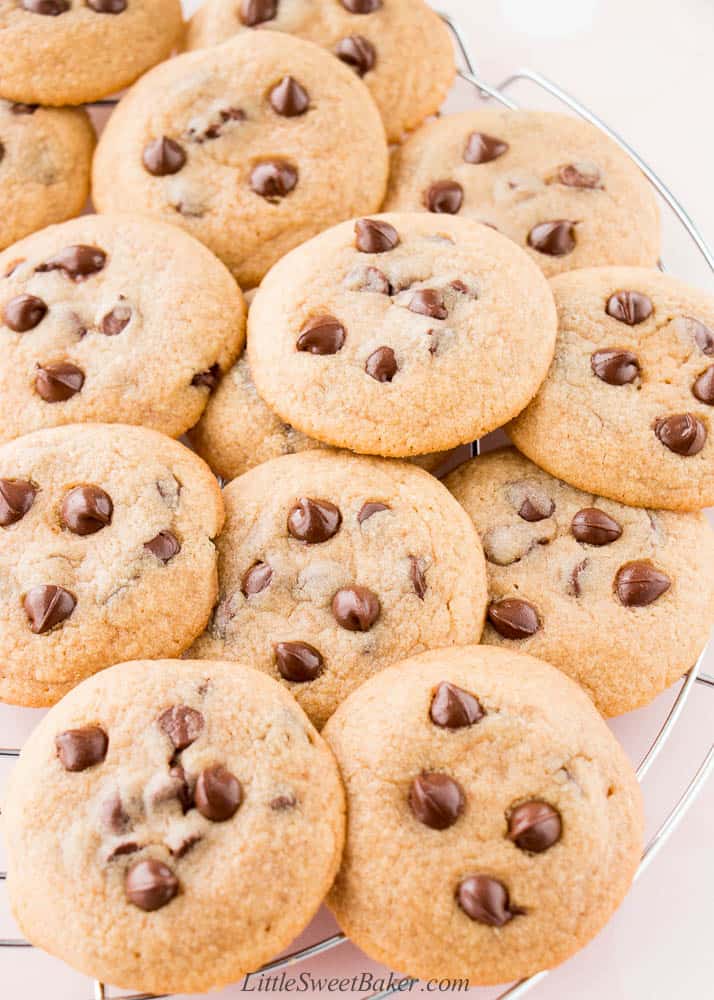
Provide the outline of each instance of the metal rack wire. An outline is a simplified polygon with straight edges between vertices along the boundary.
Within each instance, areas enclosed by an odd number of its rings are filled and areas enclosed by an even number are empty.
[[[631,157],[684,228],[714,276],[714,256],[692,219],[676,197],[626,140],[609,127],[595,114],[543,75],[526,68],[517,71],[495,86],[480,78],[468,45],[456,21],[450,15],[440,14],[452,35],[460,60],[458,77],[476,90],[480,98],[494,100],[508,109],[515,110],[520,106],[505,92],[515,84],[522,82],[532,84],[605,133]],[[640,877],[679,824],[714,769],[714,744],[712,744],[700,765],[675,804],[645,847],[635,878]],[[687,675],[663,723],[637,768],[637,779],[642,781],[664,748],[695,686],[714,689],[714,676],[700,671],[710,642]],[[316,957],[347,942],[348,938],[343,933],[336,933],[328,938],[279,958],[262,967],[258,973],[275,972]],[[496,1000],[518,1000],[548,975],[548,969],[515,984],[500,994]],[[111,1000],[160,1000],[168,995],[140,994],[123,994]],[[0,948],[33,948],[30,942],[20,939],[0,939]],[[95,980],[92,1000],[109,1000],[105,984]],[[400,991],[398,984],[365,999],[384,1000]],[[20,750],[13,748],[0,748],[0,758],[16,758]],[[96,101],[96,106],[113,105],[115,100]],[[479,455],[479,442],[473,442],[472,455]],[[5,880],[6,873],[0,871],[0,882]]]

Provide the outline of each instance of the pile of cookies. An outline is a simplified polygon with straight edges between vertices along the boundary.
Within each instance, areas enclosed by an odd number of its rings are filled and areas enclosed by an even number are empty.
[[[53,706],[29,738],[9,783],[2,818],[12,910],[28,939],[89,975],[133,990],[186,993],[224,986],[273,958],[305,927],[325,898],[343,931],[371,957],[412,976],[490,984],[521,978],[565,960],[600,931],[628,890],[642,849],[642,800],[633,769],[603,719],[647,704],[694,665],[714,619],[714,540],[700,509],[714,502],[714,299],[659,271],[659,211],[645,179],[619,148],[591,126],[560,114],[482,109],[434,118],[455,76],[453,46],[443,22],[420,0],[208,0],[186,28],[177,0],[0,0],[0,652],[0,700],[20,706]],[[97,142],[82,105],[129,85]],[[464,445],[504,426],[515,445],[458,464]],[[79,216],[90,189],[98,214]]]

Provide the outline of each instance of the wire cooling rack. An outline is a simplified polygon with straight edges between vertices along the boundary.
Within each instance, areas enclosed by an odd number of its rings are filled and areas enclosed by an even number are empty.
[[[457,22],[450,15],[440,14],[452,34],[459,58],[458,76],[485,100],[493,100],[514,111],[520,106],[505,92],[516,83],[528,83],[550,96],[609,136],[633,159],[690,237],[714,277],[714,256],[694,222],[676,197],[632,147],[595,114],[549,79],[530,69],[520,69],[495,86],[480,78],[468,45]],[[683,818],[714,768],[714,743],[665,819],[645,847],[635,878],[642,875]],[[665,746],[678,721],[688,699],[697,684],[710,690],[709,697],[714,697],[714,676],[701,672],[701,667],[711,642],[686,676],[671,708],[654,739],[637,767],[637,778],[641,782]],[[347,936],[337,933],[312,945],[293,952],[263,966],[257,973],[275,972],[316,957],[347,942]],[[546,970],[519,982],[502,992],[495,1000],[518,1000],[549,974]],[[170,995],[124,994],[111,996],[111,1000],[159,1000]],[[33,948],[30,942],[20,939],[0,939],[0,948]],[[94,980],[92,1000],[110,1000],[106,985]],[[398,983],[383,991],[372,995],[364,1000],[383,1000],[401,991]],[[15,758],[20,754],[17,748],[0,748],[0,758]],[[112,106],[116,100],[97,101],[94,106]],[[473,442],[472,453],[475,457],[480,453],[479,442]],[[0,870],[0,881],[6,880],[6,873]]]

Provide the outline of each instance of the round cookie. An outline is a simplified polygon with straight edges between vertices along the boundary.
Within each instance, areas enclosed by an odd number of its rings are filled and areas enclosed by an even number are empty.
[[[154,431],[130,426],[93,424],[42,430],[0,446],[0,700],[23,705],[51,705],[85,677],[124,658],[179,655],[206,626],[217,594],[215,538],[223,524],[223,507],[219,487],[207,466],[183,445]]]
[[[50,224],[63,221],[80,213],[89,195],[91,162],[95,141],[94,131],[85,112],[79,109],[48,109],[29,104],[13,103],[0,100],[0,203],[4,207],[0,224],[0,250],[30,233]]]
[[[0,441],[9,439],[39,428],[85,421],[139,423],[178,437],[197,421],[222,372],[228,369],[244,345],[245,307],[239,290],[227,269],[202,244],[171,227],[130,216],[86,216],[38,232],[0,253],[0,339],[3,345],[3,360],[0,364]]]
[[[483,641],[512,648],[544,659],[580,682],[602,713],[611,717],[645,705],[692,667],[708,639],[714,617],[714,536],[703,514],[637,509],[576,490],[551,476],[512,449],[501,449],[461,465],[444,482],[475,522],[486,556],[491,601]]]
[[[448,30],[437,14],[423,0],[241,0],[232,4],[221,0],[207,0],[189,22],[186,47],[192,49],[215,45],[238,33],[254,29],[271,29],[292,34],[315,43],[329,50],[363,79],[379,108],[390,142],[396,142],[430,115],[436,113],[447,94],[455,76],[453,47]]]
[[[532,657],[495,648],[473,646],[431,651],[383,671],[351,695],[330,720],[324,734],[335,754],[346,786],[348,825],[343,864],[327,901],[345,934],[372,958],[420,979],[466,979],[472,987],[516,980],[561,963],[591,939],[608,920],[628,890],[638,862],[643,834],[641,794],[629,760],[583,692],[561,672]]]
[[[235,664],[158,660],[119,664],[82,684],[50,711],[31,735],[11,776],[2,818],[9,863],[8,886],[13,913],[28,939],[86,974],[131,989],[165,994],[204,991],[236,981],[281,951],[307,925],[333,880],[344,840],[344,797],[333,755],[292,698],[269,678]]]
[[[444,116],[427,124],[395,153],[386,207],[391,211],[426,211],[467,216],[493,225],[527,251],[548,277],[572,269],[601,265],[618,264],[655,266],[660,252],[660,227],[657,200],[647,180],[627,154],[597,128],[573,116],[547,112],[482,109]]]
[[[46,105],[82,104],[103,98],[129,85],[150,67],[169,56],[183,29],[180,0],[0,0],[0,97],[19,102],[34,102]]]
[[[245,33],[216,48],[184,54],[150,71],[118,105],[99,141],[93,167],[93,198],[100,211],[115,212],[128,202],[135,211],[182,227],[203,242],[227,264],[243,287],[256,286],[270,266],[288,251],[326,227],[355,214],[377,210],[383,199],[388,173],[388,156],[383,124],[366,87],[350,69],[313,44],[276,32]]]
[[[250,311],[248,349],[251,368],[259,393],[284,420],[316,439],[353,451],[399,457],[446,450],[486,434],[520,412],[537,391],[552,358],[557,320],[547,281],[527,257],[506,238],[473,221],[420,214],[392,214],[342,223],[293,251],[273,268],[255,295]]]
[[[711,433],[714,401],[714,297],[656,270],[615,267],[590,269],[557,277],[551,284],[557,307],[559,328],[554,359],[545,382],[530,405],[508,428],[515,445],[539,466],[576,487],[632,505],[692,511],[714,504],[714,437]]]
[[[437,646],[479,641],[487,602],[485,568],[478,538],[470,519],[439,481],[412,465],[316,450],[265,462],[234,481],[223,490],[227,517],[224,531],[218,540],[220,597],[208,629],[191,648],[189,656],[242,661],[284,681],[318,728],[350,692],[376,671],[410,653]]]

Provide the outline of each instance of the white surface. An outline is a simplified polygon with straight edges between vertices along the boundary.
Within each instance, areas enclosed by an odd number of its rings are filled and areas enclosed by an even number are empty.
[[[522,64],[541,71],[578,97],[622,133],[680,196],[710,242],[714,244],[714,201],[711,190],[713,144],[707,109],[714,82],[714,4],[709,0],[680,0],[677,4],[633,0],[445,0],[438,6],[459,18],[484,78],[495,84]],[[682,824],[608,926],[591,945],[529,993],[537,1000],[664,1000],[685,996],[697,999],[713,996],[714,966],[712,899],[714,888],[714,782],[710,781]],[[714,733],[714,690],[697,685],[673,738],[644,782],[649,831],[656,829],[702,759]],[[55,960],[35,951],[0,952],[0,994],[9,1000],[91,1000],[91,984]],[[647,709],[615,721],[613,727],[636,762],[640,758],[674,698],[671,691]],[[296,970],[324,977],[348,977],[380,969],[349,944]],[[714,282],[676,231],[668,224],[665,260],[671,271],[714,290]],[[37,713],[0,707],[0,744],[17,745],[27,734]],[[299,942],[305,945],[334,931],[332,919],[322,914]],[[0,887],[0,937],[14,933]],[[460,86],[449,107],[466,107],[470,93]],[[234,1000],[247,995],[237,986],[213,995]],[[535,106],[539,98],[534,91],[524,88],[513,92]],[[499,991],[483,990],[469,994],[490,999]],[[714,674],[713,656],[704,668]],[[0,762],[0,781],[9,768]],[[316,995],[310,988],[302,996]]]

